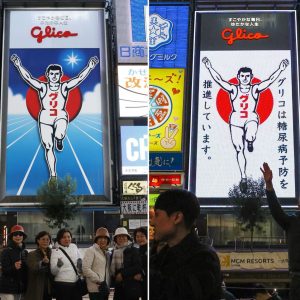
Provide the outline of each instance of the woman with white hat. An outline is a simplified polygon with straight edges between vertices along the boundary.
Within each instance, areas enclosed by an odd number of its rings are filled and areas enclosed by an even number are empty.
[[[109,290],[110,278],[109,269],[110,257],[108,251],[108,246],[110,242],[110,238],[108,230],[103,227],[99,227],[96,232],[93,246],[92,246],[86,250],[83,260],[83,273],[86,278],[89,295],[90,300],[108,300],[109,294]]]
[[[27,270],[26,261],[28,252],[25,250],[25,246],[24,241],[27,236],[24,229],[21,225],[14,225],[11,229],[11,231],[8,237],[8,244],[6,248],[2,251],[1,256],[1,271],[2,273],[0,281],[0,294],[1,300],[19,300],[23,299],[23,295],[26,290],[27,280]]]
[[[131,237],[128,233],[127,228],[121,227],[116,229],[114,237],[114,242],[116,243],[112,258],[111,267],[111,274],[113,279],[115,283],[115,287],[114,300],[137,300],[142,297],[143,291],[142,284],[141,279],[142,281],[143,275],[142,264],[138,249],[134,247],[131,241]]]

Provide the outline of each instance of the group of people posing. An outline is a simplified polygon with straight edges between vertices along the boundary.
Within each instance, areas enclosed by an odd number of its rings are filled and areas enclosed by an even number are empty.
[[[11,229],[8,239],[8,243],[1,253],[0,300],[50,300],[54,298],[58,300],[82,300],[82,278],[85,278],[90,300],[108,300],[111,285],[115,288],[114,300],[133,300],[146,299],[147,291],[147,229],[138,227],[134,232],[134,242],[125,227],[117,228],[113,237],[114,246],[111,251],[111,239],[107,228],[101,227],[96,230],[93,246],[85,250],[83,257],[76,245],[72,241],[72,232],[65,228],[58,230],[56,238],[56,242],[53,248],[50,234],[44,230],[37,234],[35,240],[37,249],[30,252],[26,250],[25,242],[27,235],[23,227],[15,224]]]

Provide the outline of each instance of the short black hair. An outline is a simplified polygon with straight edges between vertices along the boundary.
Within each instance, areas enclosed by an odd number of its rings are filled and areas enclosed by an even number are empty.
[[[62,71],[62,67],[60,65],[56,64],[52,64],[48,66],[46,70],[46,76],[50,71],[51,70],[59,70],[61,75],[63,73]]]
[[[243,67],[238,70],[238,74],[237,74],[238,76],[241,72],[245,73],[250,72],[252,76],[253,74],[252,69],[248,67]]]
[[[179,211],[183,213],[184,217],[184,223],[187,229],[191,229],[195,223],[195,222],[199,216],[200,212],[200,208],[197,197],[191,192],[186,190],[172,189],[173,190],[168,190],[160,194],[157,199],[155,203],[155,209],[165,210],[168,216],[175,212]]]
[[[147,237],[147,229],[144,227],[138,227],[140,228],[136,228],[133,233],[134,240],[136,243],[136,236],[138,232],[140,232]]]
[[[65,228],[63,228],[61,229],[57,232],[56,240],[60,245],[60,240],[62,239],[64,234],[67,232],[70,234],[72,240],[72,234],[70,230]]]
[[[38,233],[35,238],[35,242],[38,246],[38,242],[37,241],[42,237],[46,235],[48,235],[48,236],[50,240],[50,244],[52,240],[51,237],[51,235],[46,231],[42,231]]]

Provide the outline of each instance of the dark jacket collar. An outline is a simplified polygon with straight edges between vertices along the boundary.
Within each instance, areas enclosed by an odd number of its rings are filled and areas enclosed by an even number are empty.
[[[14,241],[10,240],[9,239],[8,246],[9,247],[15,249],[24,250],[25,248],[25,244],[23,241],[22,246],[23,247],[19,247]]]

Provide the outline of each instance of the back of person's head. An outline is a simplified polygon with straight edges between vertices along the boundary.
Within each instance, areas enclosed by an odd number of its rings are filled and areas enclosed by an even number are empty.
[[[192,193],[186,190],[172,189],[174,190],[169,190],[164,192],[159,195],[155,203],[155,209],[164,210],[169,217],[172,213],[180,211],[183,214],[185,227],[190,230],[195,224],[195,222],[199,216],[200,212],[200,208],[197,197]]]

